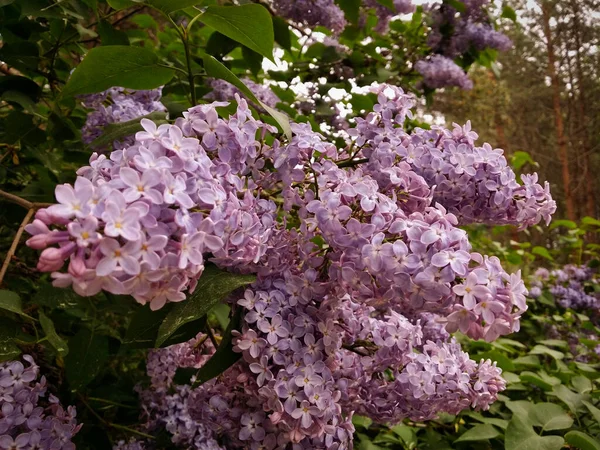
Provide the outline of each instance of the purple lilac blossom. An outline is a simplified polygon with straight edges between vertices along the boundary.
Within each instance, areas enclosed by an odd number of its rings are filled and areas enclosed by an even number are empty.
[[[433,55],[428,59],[415,62],[415,68],[423,77],[423,83],[428,87],[434,89],[446,87],[459,87],[466,90],[472,89],[473,84],[464,70],[460,67],[451,59],[441,55]]]
[[[432,29],[427,42],[434,52],[453,59],[467,53],[470,49],[482,50],[489,48],[501,51],[507,51],[512,47],[512,43],[508,37],[502,33],[495,30],[490,22],[489,17],[485,8],[491,0],[462,0],[465,10],[459,13],[451,4],[444,2],[431,8]]]
[[[84,107],[93,110],[87,114],[86,122],[82,129],[82,139],[84,143],[90,144],[103,133],[104,127],[111,123],[119,123],[129,121],[149,114],[156,111],[166,111],[166,107],[160,102],[162,88],[151,90],[130,90],[119,87],[114,87],[100,93],[81,96],[80,99]],[[129,136],[114,142],[114,149],[121,148],[131,145],[135,142],[134,136]]]
[[[382,34],[387,32],[389,28],[389,23],[394,16],[411,13],[415,11],[415,6],[412,2],[412,0],[393,0],[394,10],[391,10],[389,7],[385,6],[376,0],[364,0],[363,6],[367,9],[373,9],[377,18],[377,22],[374,28],[375,31]]]
[[[600,293],[593,287],[600,285],[600,277],[598,277],[597,271],[589,267],[567,264],[561,268],[549,271],[545,269],[538,269],[531,280],[531,291],[529,295],[533,298],[539,297],[544,289],[548,290],[554,297],[557,304],[564,308],[569,308],[593,313],[593,318],[597,318],[600,307]]]
[[[206,94],[204,98],[212,101],[223,102],[234,100],[236,93],[254,105],[254,103],[243,94],[237,87],[226,81],[218,79],[214,79],[209,82],[210,87],[213,89],[210,93]],[[242,81],[255,96],[262,102],[268,106],[275,107],[280,100],[278,96],[270,89],[268,85],[258,84],[247,78],[243,78]]]
[[[277,15],[296,23],[300,25],[311,27],[322,26],[332,31],[335,35],[339,35],[344,29],[347,23],[342,9],[332,0],[273,0],[272,6]]]
[[[76,407],[70,406],[65,410],[56,397],[48,392],[45,377],[39,378],[39,368],[30,355],[24,355],[23,360],[27,363],[27,367],[20,361],[12,361],[0,363],[0,397],[1,401],[0,416],[0,449],[12,449],[75,450],[75,445],[70,441],[82,426],[76,423]]]

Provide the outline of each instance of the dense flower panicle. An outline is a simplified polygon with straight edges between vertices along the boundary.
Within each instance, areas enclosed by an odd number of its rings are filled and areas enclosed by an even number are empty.
[[[536,298],[541,297],[543,289],[547,289],[554,297],[558,305],[562,307],[592,312],[596,319],[600,308],[600,293],[593,287],[600,285],[600,278],[597,271],[587,266],[580,266],[571,264],[567,264],[561,268],[549,271],[543,268],[537,270],[531,282],[532,286],[529,293],[529,297]]]
[[[289,141],[266,135],[276,130],[253,118],[244,100],[237,96],[238,109],[229,119],[218,118],[217,108],[225,103],[195,106],[169,126],[143,120],[135,143],[106,157],[94,155],[73,185],[57,186],[57,205],[38,211],[35,221],[27,227],[30,247],[43,250],[38,267],[53,274],[55,286],[72,286],[79,293],[90,296],[102,290],[132,296],[156,310],[169,301],[182,301],[194,288],[208,259],[222,269],[258,275],[251,288],[228,299],[233,308],[243,308],[242,327],[234,337],[234,350],[242,354],[242,360],[218,377],[199,386],[171,386],[176,367],[201,367],[215,350],[204,338],[149,353],[150,389],[140,390],[148,431],[167,428],[175,444],[188,448],[352,449],[352,416],[356,411],[380,422],[396,422],[406,417],[424,421],[443,411],[455,413],[470,406],[485,410],[505,386],[499,371],[490,361],[473,362],[447,334],[459,330],[473,338],[494,339],[518,330],[527,292],[519,274],[506,274],[497,258],[472,253],[466,232],[457,225],[470,222],[534,224],[553,213],[550,195],[528,176],[520,186],[499,151],[473,145],[477,136],[468,128],[404,131],[402,127],[416,101],[399,89],[385,85],[374,89],[379,104],[348,133],[353,142],[340,150],[306,124],[291,124],[293,136]],[[68,260],[67,273],[59,272]]]
[[[156,111],[166,111],[166,107],[160,102],[162,88],[151,90],[130,90],[118,87],[114,87],[100,93],[81,96],[80,99],[84,107],[93,110],[87,114],[86,122],[82,130],[82,141],[88,145],[101,135],[106,125],[112,123],[119,123],[129,121],[149,114]],[[122,148],[134,144],[134,137],[130,136],[114,142],[115,148]]]
[[[236,94],[244,98],[254,105],[252,101],[243,94],[237,87],[226,81],[218,79],[212,79],[209,84],[212,89],[210,93],[206,94],[204,98],[209,100],[218,102],[229,101],[234,98]],[[266,85],[259,84],[247,78],[242,78],[241,80],[256,97],[262,102],[268,106],[275,107],[280,100],[274,92]],[[260,108],[260,105],[255,105]]]
[[[490,22],[489,17],[485,8],[491,0],[463,0],[464,10],[459,13],[451,4],[444,2],[433,7],[431,11],[432,23],[432,29],[428,39],[428,43],[435,53],[441,54],[449,58],[453,59],[466,53],[472,49],[481,50],[489,48],[501,51],[507,51],[512,47],[512,43],[508,37],[502,33],[495,30]]]
[[[459,87],[466,90],[472,89],[473,83],[468,77],[464,70],[460,67],[451,59],[442,55],[432,55],[429,59],[417,61],[414,68],[423,76],[423,83],[428,87],[434,89],[446,87]]]
[[[39,379],[39,368],[30,355],[24,355],[23,360],[29,365],[25,366],[21,361],[12,361],[0,363],[0,449],[12,449],[75,450],[75,445],[70,441],[82,426],[76,423],[76,407],[70,406],[65,410],[55,396],[47,392],[46,380],[44,376]]]
[[[274,203],[260,198],[246,187],[248,182],[242,174],[255,162],[260,143],[256,139],[256,132],[271,129],[252,118],[245,102],[241,99],[238,113],[227,122],[217,117],[215,107],[223,104],[202,105],[191,109],[173,125],[158,126],[148,119],[141,120],[145,131],[137,132],[135,145],[111,152],[110,157],[94,154],[88,167],[81,168],[74,186],[61,185],[56,188],[58,204],[37,212],[35,221],[26,228],[33,236],[27,243],[34,248],[43,249],[38,266],[38,270],[52,272],[57,286],[72,286],[79,295],[94,295],[103,289],[116,294],[131,294],[141,303],[150,303],[152,309],[158,309],[168,301],[177,302],[185,299],[184,290],[193,289],[204,268],[204,254],[210,253],[225,267],[236,267],[258,261],[264,253],[274,217]],[[49,230],[48,224],[68,224],[65,231]],[[70,260],[67,273],[59,273],[66,260]]]
[[[335,34],[340,34],[344,29],[347,23],[342,9],[332,0],[273,0],[272,5],[277,15],[290,20],[296,23],[311,27],[318,26],[322,26],[330,30]]]
[[[433,192],[433,202],[438,202],[458,218],[460,224],[478,223],[518,225],[522,229],[536,224],[543,220],[548,224],[557,207],[550,194],[548,182],[543,187],[537,183],[537,174],[521,176],[522,185],[518,183],[514,173],[508,164],[502,150],[493,148],[487,143],[480,147],[475,144],[478,135],[471,130],[470,121],[463,127],[456,125],[453,130],[433,126],[431,130],[415,129],[411,135],[400,128],[401,122],[388,120],[385,116],[403,118],[412,104],[410,98],[397,88],[386,88],[387,97],[379,100],[378,111],[371,113],[365,120],[357,119],[358,125],[353,132],[357,145],[362,147],[361,154],[369,158],[369,171],[373,173],[385,173],[396,168],[398,160],[408,163],[413,171],[422,177]]]

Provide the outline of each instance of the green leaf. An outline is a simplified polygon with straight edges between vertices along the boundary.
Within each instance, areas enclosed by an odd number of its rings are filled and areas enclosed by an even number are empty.
[[[114,86],[118,86],[133,89],[153,89],[165,84],[173,77],[174,73],[171,69],[158,65],[159,59],[155,53],[145,48],[128,46],[115,45],[111,46],[96,47],[90,50],[80,64],[71,75],[62,92],[63,97],[100,92]]]
[[[99,373],[109,358],[109,342],[106,336],[96,334],[86,328],[82,328],[79,332],[68,340],[69,353],[65,359],[65,367],[67,379],[72,389],[80,390],[92,381]]]
[[[576,414],[577,410],[583,406],[584,397],[580,394],[575,393],[562,384],[553,386],[553,392],[556,396],[559,399],[568,406],[571,411]]]
[[[484,416],[480,413],[476,412],[471,412],[464,414],[482,423],[494,425],[504,430],[507,428],[509,422],[508,420],[491,417]]]
[[[242,49],[242,54],[244,61],[249,69],[250,69],[251,73],[255,76],[261,71],[262,67],[263,56],[251,50],[247,47],[243,46]]]
[[[563,220],[553,220],[549,228],[551,230],[556,228],[562,226],[568,229],[573,229],[577,228],[577,224],[573,221],[567,220],[561,219]]]
[[[283,49],[290,50],[292,45],[291,38],[290,30],[287,22],[279,17],[275,16],[272,19],[273,21],[274,39]]]
[[[111,45],[129,45],[129,39],[126,33],[122,31],[115,29],[108,21],[104,20],[100,20],[97,27],[97,32],[100,37],[102,45],[106,46]]]
[[[2,309],[15,313],[33,320],[33,318],[23,312],[21,304],[21,300],[18,294],[14,292],[6,290],[0,290],[0,309]]]
[[[292,133],[288,118],[282,113],[266,105],[259,100],[255,96],[246,85],[225,66],[220,62],[210,55],[205,55],[203,59],[205,70],[209,76],[224,80],[234,85],[252,101],[262,106],[278,123],[290,141],[292,137]]]
[[[542,427],[542,432],[570,428],[573,423],[573,419],[564,410],[561,406],[551,403],[539,403],[534,405],[530,413],[530,417],[532,421],[533,425]]]
[[[354,24],[357,24],[359,20],[359,11],[361,4],[361,0],[336,0],[335,2],[342,10],[347,20]]]
[[[520,380],[524,383],[530,383],[546,391],[551,391],[554,385],[561,383],[560,379],[550,376],[546,374],[539,374],[527,371],[525,371],[520,374]]]
[[[118,140],[128,136],[133,136],[136,132],[144,130],[140,122],[145,118],[153,121],[158,125],[168,123],[166,119],[166,113],[159,111],[154,111],[148,115],[120,123],[110,123],[105,126],[101,135],[89,144],[91,148],[109,146],[116,140]]]
[[[569,345],[567,341],[563,340],[553,339],[544,339],[546,340],[542,340],[538,341],[539,343],[547,346],[563,348],[564,349],[568,349]]]
[[[140,307],[134,314],[132,318],[121,345],[127,348],[150,348],[154,346],[158,334],[158,330],[161,324],[172,307],[169,303],[157,311],[152,311],[149,307],[145,306]]]
[[[529,353],[533,355],[546,355],[550,356],[555,359],[560,360],[564,358],[564,353],[551,349],[548,347],[544,345],[535,345],[531,351]]]
[[[202,0],[147,0],[143,2],[162,12],[167,15],[171,14],[173,12],[187,8],[197,5],[203,4],[205,2]]]
[[[593,387],[592,382],[586,377],[579,375],[571,378],[571,383],[577,392],[581,394],[585,394],[592,391]]]
[[[542,257],[549,260],[553,260],[553,258],[547,249],[543,247],[539,246],[536,246],[530,251],[534,254]]]
[[[199,20],[224,35],[240,43],[273,61],[274,31],[270,13],[263,6],[256,4],[246,4],[238,6],[209,6],[204,13],[200,16]]]
[[[393,0],[376,0],[376,2],[383,6],[387,8],[391,11],[395,13],[396,11],[396,9]]]
[[[573,447],[582,450],[600,450],[600,442],[587,434],[580,431],[573,430],[569,432],[565,435],[565,439],[568,444]]]
[[[505,4],[502,6],[502,10],[501,17],[506,18],[514,22],[517,22],[517,18],[515,10],[511,7]]]
[[[217,268],[213,265],[207,265],[200,278],[194,293],[185,300],[175,305],[167,315],[159,328],[158,335],[156,341],[156,346],[159,347],[179,328],[187,323],[197,320],[205,316],[212,307],[224,299],[233,291],[241,287],[252,283],[256,278],[252,275],[243,275],[235,274],[223,271]]]
[[[510,400],[505,402],[506,407],[511,411],[512,411],[514,416],[519,416],[521,419],[531,425],[530,416],[531,418],[531,412],[533,411],[534,403],[527,401],[523,400],[511,401]]]
[[[395,426],[391,428],[392,432],[401,438],[404,443],[409,448],[415,448],[417,443],[417,438],[415,428],[401,424]]]
[[[596,421],[599,426],[600,424],[600,409],[599,409],[589,402],[584,400],[582,402],[586,407],[592,415]]]
[[[585,225],[589,225],[598,226],[600,227],[600,220],[597,219],[589,216],[588,216],[581,218],[581,223]]]
[[[0,362],[13,360],[21,354],[21,350],[17,346],[14,341],[18,331],[18,328],[16,323],[7,318],[0,318]]]
[[[534,161],[529,153],[524,151],[516,151],[510,158],[510,163],[513,168],[518,171],[526,164],[536,165]]]
[[[0,77],[0,96],[5,94],[6,92],[15,91],[23,94],[30,98],[33,103],[37,102],[41,94],[41,90],[38,84],[27,77],[8,75]]]
[[[43,330],[46,335],[48,341],[57,351],[63,357],[67,355],[69,351],[67,343],[57,334],[55,329],[54,324],[50,318],[48,318],[40,309],[39,316],[40,324]]]
[[[3,45],[0,49],[0,60],[4,61],[10,66],[22,71],[25,70],[37,69],[39,62],[39,49],[37,45],[32,42],[26,41],[17,42],[3,43]]]
[[[216,351],[213,355],[197,372],[194,386],[202,384],[214,378],[222,373],[238,361],[241,357],[241,353],[233,352],[232,335],[233,330],[240,328],[240,324],[242,315],[242,308],[238,308],[238,310],[230,322],[228,327],[223,334],[222,339]]]
[[[454,441],[454,443],[470,441],[478,441],[492,439],[500,436],[500,432],[493,426],[488,424],[481,424],[475,426],[467,431]]]
[[[522,417],[515,415],[510,422],[505,433],[505,450],[558,450],[564,445],[564,439],[559,436],[539,436],[527,422],[522,420]]]
[[[366,429],[368,429],[373,422],[370,418],[363,416],[358,415],[354,415],[352,418],[352,422],[355,427],[360,427]]]

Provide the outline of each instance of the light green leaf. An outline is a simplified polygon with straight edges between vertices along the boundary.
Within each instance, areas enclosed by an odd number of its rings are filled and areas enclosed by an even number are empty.
[[[562,384],[553,386],[553,392],[556,396],[559,399],[566,404],[573,413],[576,414],[577,410],[583,406],[584,395],[579,394],[575,393]]]
[[[62,92],[63,97],[100,92],[114,86],[118,86],[133,89],[153,89],[165,84],[173,77],[174,73],[171,69],[158,65],[159,59],[155,53],[145,48],[128,46],[115,45],[98,47],[91,49],[80,64],[71,75]]]
[[[401,424],[395,426],[391,428],[392,432],[399,436],[408,448],[415,448],[417,441],[417,436],[414,428],[406,425]]]
[[[475,426],[467,431],[454,441],[454,443],[470,441],[478,441],[492,439],[500,436],[500,432],[493,426],[489,424],[481,424]]]
[[[251,275],[243,275],[235,274],[223,271],[212,265],[208,265],[202,274],[195,290],[187,299],[175,305],[167,315],[159,328],[155,346],[160,347],[179,328],[187,323],[195,321],[205,316],[212,307],[221,301],[233,291],[243,286],[250,284],[255,280],[255,276]]]
[[[107,0],[107,2],[111,7],[112,8],[116,10],[119,10],[134,6],[139,4],[139,2],[135,2],[131,0]]]
[[[530,413],[530,417],[532,421],[533,425],[542,427],[542,432],[547,431],[564,429],[572,427],[573,419],[565,412],[561,406],[551,403],[539,403],[534,405]]]
[[[532,409],[533,411],[534,403],[532,402],[523,400],[511,401],[510,400],[505,402],[506,407],[511,411],[512,411],[514,416],[519,416],[524,421],[531,424],[531,420],[530,420]]]
[[[82,328],[79,332],[69,339],[69,353],[65,359],[65,367],[67,379],[72,389],[79,390],[91,382],[99,373],[109,358],[109,343],[107,337],[93,333],[88,328]]]
[[[600,409],[599,409],[589,402],[584,400],[582,402],[590,412],[598,424],[599,426],[600,424]]]
[[[40,324],[43,330],[46,335],[48,341],[56,350],[63,357],[67,355],[69,351],[68,346],[65,340],[60,337],[57,333],[55,329],[54,324],[50,318],[48,318],[40,309],[39,316]]]
[[[587,434],[580,431],[573,430],[569,432],[565,435],[565,439],[569,445],[575,448],[582,450],[600,450],[600,442]]]
[[[120,123],[110,123],[105,126],[101,135],[89,144],[92,147],[103,147],[111,144],[116,140],[135,135],[136,132],[144,130],[140,122],[145,118],[153,121],[158,125],[168,123],[165,112],[155,111],[148,115]]]
[[[553,258],[547,249],[543,247],[539,246],[536,246],[530,251],[534,254],[542,257],[549,260],[553,260]]]
[[[205,70],[209,76],[224,80],[234,85],[252,101],[262,106],[277,122],[281,127],[286,136],[291,140],[292,136],[292,133],[288,118],[282,113],[266,105],[256,98],[256,97],[248,87],[223,64],[210,55],[205,55],[203,59]]]
[[[361,427],[367,429],[369,428],[373,421],[369,418],[364,416],[356,415],[355,414],[352,418],[352,422],[355,427]]]
[[[2,309],[15,313],[33,320],[33,318],[23,312],[21,304],[21,300],[18,294],[14,292],[6,290],[0,290],[0,309]]]
[[[579,375],[574,377],[571,381],[571,383],[578,393],[585,394],[593,390],[592,382],[586,377]]]
[[[564,445],[564,439],[559,436],[546,436],[542,437],[538,435],[527,421],[522,420],[522,417],[515,415],[509,424],[505,433],[505,450],[558,450]]]
[[[525,371],[520,374],[520,378],[523,383],[530,383],[546,391],[550,391],[554,385],[562,383],[561,380],[555,377],[553,377],[544,372],[536,373]]]
[[[533,355],[546,355],[550,356],[555,359],[560,360],[564,358],[564,353],[551,349],[548,347],[544,345],[535,345],[533,348],[529,353]]]
[[[274,34],[272,21],[270,13],[263,6],[251,3],[238,6],[209,6],[204,13],[200,16],[199,21],[209,26],[224,35],[240,43],[273,61]]]
[[[491,417],[484,416],[480,413],[476,412],[472,412],[464,414],[482,423],[494,425],[504,430],[507,428],[509,422],[508,420]]]

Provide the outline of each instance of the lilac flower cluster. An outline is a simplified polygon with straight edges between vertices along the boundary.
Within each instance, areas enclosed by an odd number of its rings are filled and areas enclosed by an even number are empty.
[[[254,105],[252,101],[245,96],[237,87],[226,81],[218,79],[213,79],[208,83],[213,90],[210,93],[206,94],[204,98],[212,101],[223,102],[228,102],[234,99],[236,94],[244,98],[255,106],[261,109],[260,105]],[[280,100],[274,92],[266,85],[258,84],[247,78],[242,78],[242,81],[259,100],[268,106],[275,107]]]
[[[249,169],[249,164],[254,164],[260,144],[255,140],[257,131],[266,132],[269,127],[253,119],[245,105],[227,123],[218,117],[215,107],[223,104],[201,105],[191,109],[173,125],[158,125],[146,118],[141,121],[145,131],[137,132],[135,145],[111,152],[110,157],[94,154],[89,166],[79,169],[76,184],[56,186],[56,197],[59,204],[37,211],[35,221],[25,229],[34,236],[26,242],[31,248],[43,249],[38,265],[40,271],[53,272],[54,284],[63,287],[70,286],[81,295],[94,295],[103,289],[113,293],[132,295],[141,304],[150,303],[152,309],[159,309],[168,301],[177,302],[185,299],[184,290],[192,290],[204,267],[204,254],[211,253],[223,266],[234,267],[257,261],[265,253],[274,213],[273,204],[259,198],[237,174]],[[49,230],[48,225],[67,226],[62,230]],[[67,273],[56,272],[69,260]]]
[[[277,15],[292,21],[296,23],[311,27],[318,26],[322,26],[330,30],[335,34],[340,34],[344,29],[347,23],[342,9],[336,4],[334,0],[273,0],[272,6]]]
[[[547,289],[554,297],[557,304],[564,308],[568,308],[593,312],[596,316],[600,308],[600,294],[594,286],[600,286],[600,277],[598,277],[597,271],[587,266],[581,266],[568,264],[561,268],[549,271],[545,269],[538,269],[535,273],[531,285],[529,296],[533,298],[541,297],[543,289]]]
[[[39,369],[31,356],[26,355],[22,358],[30,365],[26,366],[20,361],[0,362],[0,449],[12,449],[75,450],[75,445],[70,441],[82,426],[76,423],[76,409],[71,405],[65,410],[55,396],[47,392],[46,379],[42,376],[38,381]]]
[[[449,58],[453,59],[467,53],[470,49],[481,50],[489,48],[501,51],[507,51],[512,47],[512,43],[508,37],[502,33],[495,30],[490,22],[489,17],[485,8],[491,0],[462,0],[465,10],[459,13],[450,3],[444,2],[434,7],[431,12],[432,30],[428,38],[428,43],[435,53],[441,54]]]
[[[224,103],[195,106],[169,126],[143,120],[135,143],[106,157],[95,155],[74,184],[56,187],[58,204],[39,211],[28,229],[30,246],[42,250],[38,269],[53,272],[55,286],[71,286],[86,296],[102,290],[129,295],[157,310],[167,302],[185,300],[185,290],[192,291],[208,259],[222,269],[257,274],[257,281],[242,294],[234,293],[229,301],[234,309],[243,308],[242,328],[234,337],[234,348],[243,359],[220,376],[195,388],[190,385],[171,386],[175,367],[200,367],[215,350],[201,336],[186,344],[151,352],[148,363],[151,389],[140,391],[149,430],[162,426],[172,433],[174,444],[195,448],[310,449],[343,449],[352,448],[352,414],[357,411],[379,422],[396,422],[406,417],[424,421],[443,411],[455,413],[467,407],[486,409],[504,387],[499,370],[489,361],[473,362],[446,333],[459,330],[473,338],[491,340],[518,330],[527,291],[518,273],[507,275],[496,258],[474,253],[454,211],[464,222],[535,223],[550,213],[534,182],[513,186],[514,175],[495,151],[473,147],[474,134],[469,129],[404,132],[402,126],[415,100],[396,88],[384,85],[374,89],[379,104],[349,132],[353,142],[341,150],[304,124],[291,124],[293,136],[290,140],[274,136],[275,129],[253,118],[246,102],[237,95],[238,111],[227,119],[219,118],[216,109]],[[441,180],[431,179],[425,169],[435,164],[443,166],[438,174],[452,181],[447,194]],[[505,210],[500,214],[491,206],[499,189]],[[58,272],[68,259],[67,273]],[[467,197],[477,208],[469,210]]]
[[[382,34],[388,31],[389,23],[395,15],[408,14],[415,11],[415,6],[412,2],[412,0],[393,0],[394,10],[392,10],[388,7],[374,0],[365,0],[363,5],[365,9],[373,9],[377,18],[377,23],[374,29],[378,33]]]
[[[433,195],[433,201],[440,204],[457,217],[460,224],[478,223],[518,225],[522,229],[536,224],[543,220],[548,224],[557,207],[550,194],[548,182],[543,187],[537,183],[537,174],[523,175],[519,184],[501,149],[494,149],[486,142],[481,147],[474,145],[478,136],[471,128],[469,122],[463,127],[456,125],[453,130],[435,126],[430,130],[417,129],[408,135],[398,124],[413,104],[413,100],[398,89],[387,88],[380,93],[379,108],[364,119],[357,119],[358,124],[353,134],[357,138],[356,143],[361,149],[360,154],[369,158],[369,171],[375,174],[379,173],[379,185],[393,179],[389,173],[398,169],[398,161],[409,164],[413,171],[424,178]]]
[[[145,90],[133,91],[118,87],[114,87],[100,93],[87,95],[80,97],[84,107],[93,110],[88,115],[82,131],[82,141],[88,145],[101,135],[106,124],[125,122],[144,116],[156,111],[166,111],[165,107],[160,101],[162,93],[162,88],[151,90]],[[114,148],[123,148],[134,143],[134,137],[130,136],[114,143]]]
[[[472,88],[473,84],[464,70],[460,67],[451,59],[442,55],[436,54],[425,60],[420,60],[415,63],[415,68],[423,77],[423,83],[428,87],[434,89],[446,87],[459,87],[463,89],[468,90]]]

